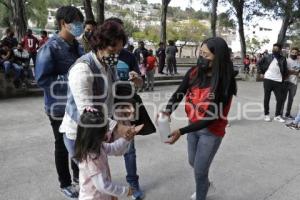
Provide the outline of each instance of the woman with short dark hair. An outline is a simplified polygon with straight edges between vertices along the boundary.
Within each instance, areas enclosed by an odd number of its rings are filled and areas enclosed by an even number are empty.
[[[113,88],[113,83],[117,80],[116,65],[118,61],[118,55],[121,49],[123,48],[127,41],[127,37],[122,27],[116,22],[109,21],[96,28],[91,37],[91,44],[92,50],[77,60],[70,70],[68,78],[69,82],[68,98],[63,121],[60,127],[60,132],[64,133],[64,141],[69,153],[70,157],[74,158],[75,142],[77,135],[77,127],[79,123],[80,116],[86,107],[93,107],[97,109],[104,106],[106,113],[106,119],[109,119],[111,132],[117,123],[109,118],[112,118],[113,94],[112,90]]]

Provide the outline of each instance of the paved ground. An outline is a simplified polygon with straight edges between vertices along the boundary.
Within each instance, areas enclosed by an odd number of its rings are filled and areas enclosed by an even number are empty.
[[[261,120],[245,120],[246,116],[241,115],[241,120],[232,120],[231,127],[227,128],[227,133],[211,167],[210,176],[217,189],[215,194],[207,199],[212,200],[300,200],[300,160],[299,156],[300,148],[300,132],[287,129],[284,125],[277,122],[266,123]],[[58,183],[54,165],[53,148],[53,138],[49,122],[43,112],[43,97],[32,97],[28,98],[10,99],[0,101],[0,200],[60,200],[64,199],[58,191]],[[188,164],[187,159],[186,140],[183,136],[180,141],[173,146],[162,144],[158,134],[136,138],[137,158],[141,185],[146,192],[146,200],[188,200],[195,188],[192,170]],[[240,110],[248,110],[247,114],[251,117],[259,117],[263,110],[252,103],[262,103],[262,88],[261,83],[249,82],[239,82],[239,95],[234,101],[231,117],[235,115]],[[167,101],[165,97],[168,92],[174,91],[175,87],[156,88],[156,93],[144,93],[144,102],[153,102],[157,105]],[[116,182],[125,183],[124,160],[118,157],[110,160],[111,169],[113,178]],[[173,129],[185,126],[186,120],[173,120],[172,125]],[[183,109],[179,108],[176,112],[177,116],[184,117]],[[297,96],[293,110],[296,112],[300,98]],[[272,96],[271,111],[274,111],[274,100]],[[149,112],[153,114],[153,108],[149,105]],[[251,107],[256,110],[250,112]],[[249,102],[253,104],[246,107]],[[162,99],[157,98],[160,94]]]

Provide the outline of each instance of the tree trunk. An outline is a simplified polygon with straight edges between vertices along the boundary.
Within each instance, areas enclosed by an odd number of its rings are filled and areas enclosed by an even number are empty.
[[[17,39],[20,40],[25,35],[27,28],[27,23],[26,12],[24,2],[23,0],[10,0],[11,4],[13,17],[13,25],[16,32]]]
[[[162,0],[161,15],[161,27],[160,38],[160,42],[164,42],[162,43],[166,44],[166,28],[167,24],[166,26],[167,16],[168,4],[169,4],[171,0]]]
[[[292,16],[291,17],[292,5],[293,5],[291,1],[288,1],[284,16],[282,22],[279,34],[278,33],[277,43],[281,44],[282,45],[283,45],[286,37],[286,32],[288,28],[291,24],[291,20]]]
[[[241,51],[241,56],[243,60],[246,54],[246,46],[244,30],[243,16],[244,2],[243,0],[241,1],[235,1],[237,0],[233,1],[233,5],[236,11],[236,15],[238,22],[238,30],[240,39]]]
[[[95,20],[92,8],[91,1],[92,0],[83,0],[83,4],[85,12],[86,18],[86,20]]]
[[[103,23],[105,19],[104,10],[105,0],[97,0],[97,23],[101,25]]]
[[[239,29],[240,42],[241,48],[241,57],[244,58],[246,54],[246,45],[244,32],[243,21],[242,17],[239,17],[238,21]]]
[[[215,37],[216,37],[216,30],[217,16],[217,12],[218,0],[213,0],[212,3],[211,18],[211,28],[212,36]]]

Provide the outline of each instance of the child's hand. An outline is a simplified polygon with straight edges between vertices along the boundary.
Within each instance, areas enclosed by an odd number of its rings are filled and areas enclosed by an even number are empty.
[[[141,131],[141,130],[144,126],[144,124],[137,126],[131,126],[129,130],[127,132],[125,136],[125,139],[129,141],[133,139],[136,134],[140,131]]]

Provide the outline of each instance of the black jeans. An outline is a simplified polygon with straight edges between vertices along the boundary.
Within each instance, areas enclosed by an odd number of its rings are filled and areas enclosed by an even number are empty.
[[[52,127],[55,139],[55,153],[54,151],[55,157],[55,161],[56,169],[58,174],[58,178],[60,183],[60,187],[63,188],[71,185],[72,182],[70,173],[69,168],[69,159],[68,152],[65,146],[63,138],[63,134],[59,132],[59,128],[62,122],[62,120],[57,120],[50,116],[48,116]],[[74,178],[78,179],[79,177],[79,170],[77,165],[72,161],[71,162],[71,166],[73,173],[73,180]],[[62,118],[63,117],[59,118],[62,119]]]
[[[276,107],[275,116],[277,116],[282,115],[281,111],[282,109],[284,97],[284,84],[281,82],[277,82],[272,80],[266,79],[264,79],[264,109],[265,115],[269,115],[269,105],[271,94],[272,90],[273,91],[276,99]]]
[[[290,112],[292,107],[293,101],[297,91],[297,85],[294,84],[288,81],[285,81],[284,84],[284,89],[285,87],[284,91],[285,90],[283,98],[283,103],[281,111],[282,114],[284,109],[284,104],[285,104],[287,97],[288,99],[286,111],[286,114],[284,115],[289,116],[290,116]]]
[[[159,58],[159,73],[162,73],[165,66],[165,58]]]
[[[34,67],[35,68],[36,61],[37,53],[29,53],[29,62],[32,58],[33,61]]]

